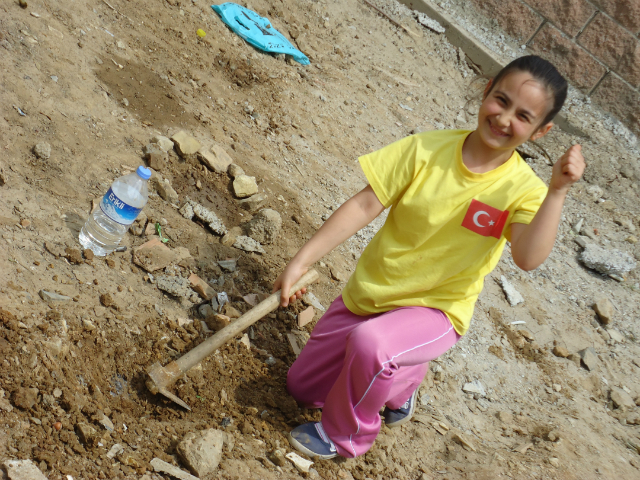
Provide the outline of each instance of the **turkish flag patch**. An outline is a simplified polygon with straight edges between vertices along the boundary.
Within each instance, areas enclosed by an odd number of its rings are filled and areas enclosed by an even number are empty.
[[[470,230],[483,236],[491,236],[500,239],[503,229],[509,214],[508,210],[502,211],[474,199],[473,198],[462,223],[462,226]]]

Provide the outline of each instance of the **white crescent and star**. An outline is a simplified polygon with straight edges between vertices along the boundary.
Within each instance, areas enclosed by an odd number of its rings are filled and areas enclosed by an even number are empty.
[[[488,225],[483,225],[478,222],[480,216],[485,215],[491,217],[486,211],[479,211],[474,214],[473,219],[474,224],[479,227],[483,228],[487,226]],[[489,226],[493,226],[495,222],[491,221],[487,222]]]

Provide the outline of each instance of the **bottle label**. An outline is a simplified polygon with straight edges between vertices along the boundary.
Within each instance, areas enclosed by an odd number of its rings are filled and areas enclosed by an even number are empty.
[[[110,189],[104,196],[101,202],[100,207],[103,213],[116,222],[123,225],[129,225],[133,223],[137,217],[141,209],[130,206],[117,197],[110,187]]]

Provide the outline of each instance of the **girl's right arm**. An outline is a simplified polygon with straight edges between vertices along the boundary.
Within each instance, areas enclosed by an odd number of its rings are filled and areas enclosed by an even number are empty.
[[[281,288],[281,305],[285,307],[303,294],[307,289],[302,289],[289,298],[287,294],[294,283],[307,271],[309,267],[373,220],[384,210],[384,205],[379,201],[370,184],[348,200],[334,212],[313,236],[297,253],[291,260],[282,273],[274,282],[273,293]]]

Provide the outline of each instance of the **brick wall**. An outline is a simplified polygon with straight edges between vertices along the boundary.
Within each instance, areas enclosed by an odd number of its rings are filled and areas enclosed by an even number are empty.
[[[552,61],[574,86],[592,97],[600,107],[616,116],[632,129],[636,134],[640,134],[640,0],[469,0],[481,12],[493,19],[509,34],[526,44],[528,50]]]

